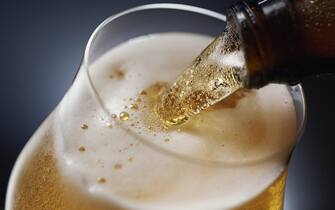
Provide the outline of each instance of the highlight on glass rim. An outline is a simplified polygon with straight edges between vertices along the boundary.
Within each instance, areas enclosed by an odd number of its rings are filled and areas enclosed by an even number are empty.
[[[256,1],[236,1],[230,6],[222,4],[223,14],[191,5],[165,3],[142,5],[114,14],[97,26],[87,42],[79,69],[70,87],[58,104],[37,129],[19,154],[11,172],[6,194],[5,210],[180,210],[286,210],[285,199],[286,180],[290,173],[289,166],[291,157],[303,133],[306,120],[306,105],[302,82],[307,78],[332,75],[335,64],[335,0],[274,0]]]

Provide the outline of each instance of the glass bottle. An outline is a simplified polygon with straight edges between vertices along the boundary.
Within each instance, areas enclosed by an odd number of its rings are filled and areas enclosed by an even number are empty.
[[[304,77],[308,76],[335,72],[335,0],[264,0],[262,1],[240,2],[232,6],[227,12],[227,20],[230,24],[234,25],[239,34],[242,41],[247,70],[247,74],[244,80],[246,88],[259,88],[271,82],[276,83],[286,83],[292,85],[299,83]]]

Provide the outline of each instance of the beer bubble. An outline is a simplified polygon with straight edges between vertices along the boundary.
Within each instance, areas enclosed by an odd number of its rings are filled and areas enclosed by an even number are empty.
[[[130,105],[130,108],[134,110],[138,110],[139,107],[138,106],[136,103],[134,103]]]
[[[80,128],[84,130],[88,129],[88,125],[87,124],[83,124],[79,127],[82,127]]]
[[[100,177],[96,180],[101,184],[102,184],[106,182],[106,179],[104,177]]]
[[[86,150],[86,148],[82,146],[81,146],[77,149],[81,152],[85,152]]]
[[[129,118],[129,114],[126,112],[121,112],[119,116],[119,118],[123,121],[127,121]]]
[[[111,128],[113,127],[112,123],[108,122],[106,123],[106,127]]]
[[[118,163],[117,162],[114,166],[114,169],[118,170],[122,168],[123,167],[122,164]]]

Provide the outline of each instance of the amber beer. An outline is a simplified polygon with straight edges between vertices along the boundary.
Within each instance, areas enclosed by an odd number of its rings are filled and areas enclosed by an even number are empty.
[[[22,176],[23,177],[18,184],[19,186],[16,192],[16,197],[14,209],[31,209],[42,210],[46,209],[65,210],[89,210],[93,209],[102,210],[118,210],[121,208],[115,207],[108,207],[91,199],[87,199],[86,195],[74,188],[70,187],[71,183],[67,183],[56,168],[56,163],[52,151],[52,147],[47,143],[39,151],[35,151],[36,155],[32,159],[29,165],[25,166]],[[284,194],[287,175],[287,168],[277,179],[274,183],[269,186],[266,190],[255,198],[240,207],[236,208],[236,210],[279,210],[283,209]],[[44,139],[42,140],[51,141],[48,139]]]

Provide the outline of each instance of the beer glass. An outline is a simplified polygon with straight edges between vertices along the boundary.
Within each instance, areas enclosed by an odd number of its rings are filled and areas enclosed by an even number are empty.
[[[49,194],[48,187],[55,188],[55,183],[50,184],[46,178],[57,172],[57,160],[39,164],[33,159],[40,156],[42,147],[48,142],[52,145],[57,145],[60,139],[69,139],[76,130],[72,128],[71,121],[64,120],[67,116],[82,115],[75,110],[79,106],[87,106],[84,104],[73,103],[70,92],[76,88],[78,77],[85,78],[86,86],[81,90],[87,98],[91,99],[97,103],[96,107],[108,121],[114,110],[110,110],[106,103],[107,99],[100,84],[91,74],[89,66],[107,51],[135,37],[166,32],[180,32],[205,35],[215,37],[224,31],[226,24],[224,15],[204,9],[192,6],[176,4],[150,4],[130,9],[110,17],[100,24],[91,36],[86,46],[81,66],[71,88],[67,94],[29,141],[21,153],[13,169],[8,187],[6,201],[6,210],[22,209],[27,206],[33,209],[136,209],[142,210],[147,208],[135,205],[124,205],[119,202],[115,202],[111,196],[103,194],[97,199],[93,201],[89,199],[95,192],[78,192],[65,195],[60,192]],[[233,202],[227,207],[222,207],[221,209],[271,209],[282,209],[287,168],[293,146],[283,151],[286,155],[283,165],[284,169],[274,182],[267,183],[266,189],[246,199],[238,199],[239,203]],[[223,168],[233,172],[237,169],[246,173],[238,176],[248,176],[248,168],[267,163],[277,158],[278,154],[272,154],[262,159],[226,162],[218,160],[209,162],[204,158],[192,158],[181,152],[177,152],[149,143],[144,139],[140,139],[151,149],[168,156],[183,164],[192,164],[202,168],[210,167]],[[297,123],[296,132],[296,141],[300,138],[305,122],[305,102],[302,87],[298,86],[286,86],[292,98],[295,110]],[[35,187],[45,190],[35,191],[41,194],[34,196],[30,195]],[[43,160],[52,159],[53,155],[42,156]],[[39,186],[34,186],[35,179],[39,179]],[[74,188],[70,182],[65,185],[69,188]],[[67,206],[68,201],[72,201],[71,205]],[[68,191],[64,187],[60,191]],[[82,129],[88,129],[83,124]],[[71,168],[71,161],[67,161],[69,165]],[[49,202],[42,202],[43,198]],[[186,209],[193,209],[193,207],[186,207]],[[220,185],[220,181],[214,184]],[[56,152],[51,149],[51,153]],[[241,189],[245,186],[241,185]],[[212,209],[220,209],[216,207]]]

